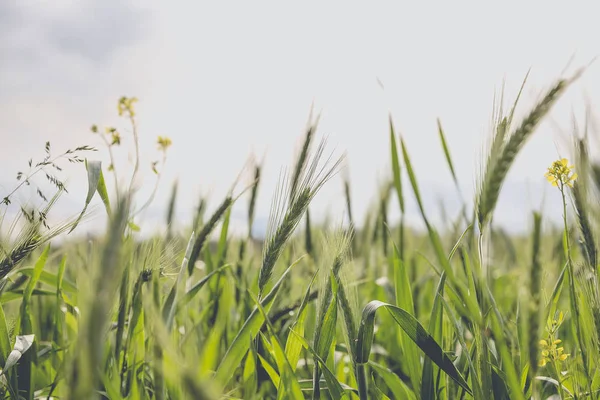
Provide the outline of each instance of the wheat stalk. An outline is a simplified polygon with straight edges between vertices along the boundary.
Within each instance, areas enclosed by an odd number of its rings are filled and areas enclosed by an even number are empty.
[[[488,222],[495,208],[499,196],[500,190],[508,172],[518,153],[526,142],[531,136],[542,119],[547,115],[551,108],[565,91],[571,82],[575,80],[579,74],[570,79],[561,79],[549,90],[507,139],[503,138],[510,124],[510,118],[501,120],[494,138],[494,141],[483,178],[479,186],[477,205],[477,215],[480,228]]]
[[[296,191],[286,191],[285,172],[280,178],[280,183],[272,202],[271,213],[269,220],[263,253],[263,258],[258,281],[260,296],[262,294],[266,285],[272,276],[274,267],[283,250],[285,245],[294,231],[313,198],[322,187],[337,171],[341,157],[330,166],[330,156],[321,166],[321,160],[325,147],[326,141],[322,140],[315,153],[307,156],[308,160],[299,177]]]

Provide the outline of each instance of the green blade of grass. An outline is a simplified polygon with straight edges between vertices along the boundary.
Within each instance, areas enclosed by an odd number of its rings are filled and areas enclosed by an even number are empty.
[[[434,340],[441,343],[443,336],[443,308],[440,301],[442,300],[446,276],[443,272],[438,284],[430,318],[429,328],[429,332]],[[434,398],[436,393],[440,390],[434,377],[435,377],[438,372],[432,363],[432,359],[427,357],[424,361],[422,378],[421,395],[425,398]]]
[[[398,250],[394,242],[393,263],[394,268],[395,290],[396,304],[399,308],[403,309],[413,316],[415,316],[413,295],[413,291],[406,266],[401,259]],[[416,395],[418,396],[421,384],[421,365],[416,344],[406,338],[406,333],[400,332],[401,343],[403,350],[409,376]]]
[[[297,311],[297,315],[295,320],[290,327],[290,330],[297,332],[300,336],[304,335],[304,326],[307,314],[306,309],[310,295],[310,292],[317,275],[315,272],[306,290],[300,306]],[[286,356],[290,362],[293,371],[295,371],[301,354],[302,347],[303,347],[301,342],[296,335],[288,335],[285,350]]]
[[[279,387],[280,383],[280,376],[272,365],[259,354],[258,353],[258,358],[263,368],[267,373],[272,382],[275,387]]]
[[[248,291],[265,322],[269,331],[271,340],[273,353],[282,378],[281,384],[278,388],[278,399],[305,400],[298,381],[285,354],[284,349],[280,341],[272,324],[271,323],[265,310],[262,306],[260,300],[254,295]]]
[[[363,310],[362,320],[360,326],[357,344],[357,355],[356,364],[361,370],[358,375],[366,373],[364,368],[368,362],[374,338],[374,323],[376,311],[380,308],[384,308],[388,311],[395,321],[417,345],[436,365],[453,379],[470,394],[473,393],[465,380],[449,358],[440,346],[415,318],[407,312],[393,305],[374,300],[367,304]],[[365,399],[367,395],[366,387],[359,387],[361,399]]]
[[[403,139],[401,138],[401,144],[404,161],[411,185],[424,222],[428,231],[429,238],[433,246],[439,262],[448,276],[450,281],[454,283],[454,274],[448,259],[445,254],[443,248],[439,235],[430,223],[426,215],[424,206],[421,197],[420,192],[412,164],[409,156],[408,151]]]
[[[389,116],[390,134],[390,138],[391,156],[392,164],[393,180],[400,207],[401,212],[404,213],[404,199],[403,195],[401,177],[401,173],[398,152],[396,141],[396,137],[392,120],[391,115]]]
[[[248,341],[253,339],[263,325],[265,321],[260,312],[255,308],[245,322],[241,329],[237,334],[218,367],[215,376],[216,381],[225,386],[233,377],[233,372],[240,364],[244,356],[248,350],[247,345]],[[267,313],[272,306],[282,285],[290,271],[300,260],[299,259],[286,269],[278,281],[267,295],[262,299],[261,304]]]
[[[322,369],[330,394],[334,400],[341,399],[345,391],[345,390],[332,372],[327,365],[326,361],[320,357],[315,349],[311,347],[304,337],[303,337],[298,333],[292,330],[290,330],[291,335],[295,336],[305,349],[307,349],[319,364]],[[313,379],[313,391],[314,393],[315,383]]]
[[[179,292],[183,290],[182,286],[187,272],[191,275],[189,271],[189,265],[195,237],[195,233],[193,231],[188,242],[185,254],[176,280],[171,289],[163,306],[162,311],[163,319],[166,325],[167,329],[171,329],[176,310]]]
[[[42,271],[38,279],[40,283],[41,282],[56,287],[58,284],[59,276],[48,271]],[[73,294],[77,293],[77,289],[76,285],[72,282],[62,277],[61,289],[68,293]],[[17,271],[26,276],[31,277],[33,274],[34,268],[31,267],[27,268],[22,268]]]
[[[386,385],[392,393],[396,399],[416,400],[417,398],[414,392],[392,371],[382,365],[370,360],[368,364],[384,381]]]
[[[229,265],[224,265],[223,267],[219,268],[208,274],[204,277],[191,288],[179,299],[178,303],[178,307],[183,307],[193,300],[193,299],[199,292],[215,275],[219,274],[230,267]]]
[[[453,163],[450,152],[441,123],[439,117],[437,120],[438,132],[443,149],[445,157],[453,179],[456,185],[458,185],[458,181]]]
[[[73,224],[69,232],[70,233],[76,228],[83,217],[95,193],[98,192],[104,202],[107,213],[110,215],[110,205],[102,172],[101,163],[100,161],[89,161],[85,160],[85,166],[87,171],[88,183],[88,190],[85,201],[84,208],[77,219]]]
[[[330,274],[329,283],[331,287],[331,291],[327,291],[324,301],[321,304],[322,308],[317,318],[318,318],[314,341],[314,348],[319,357],[327,361],[335,337],[337,320],[337,285],[332,271]],[[318,363],[315,362],[313,377],[313,384],[315,388],[313,392],[313,399],[318,399],[320,396],[319,392],[320,370]]]
[[[41,275],[49,255],[50,245],[47,245],[42,254],[38,259],[35,264],[32,275],[24,291],[20,312],[21,325],[20,329],[21,335],[30,335],[34,334],[33,323],[33,315],[30,306],[31,297]],[[33,400],[34,394],[34,384],[35,380],[34,371],[34,364],[36,361],[36,355],[37,351],[35,343],[33,343],[33,350],[25,354],[18,366],[17,371],[19,378],[19,391],[26,400]]]
[[[483,399],[484,397],[478,377],[478,374],[464,338],[464,330],[451,308],[444,298],[440,296],[440,300],[446,311],[446,315],[452,323],[459,341],[465,354],[471,377],[471,385],[473,389],[473,399]]]

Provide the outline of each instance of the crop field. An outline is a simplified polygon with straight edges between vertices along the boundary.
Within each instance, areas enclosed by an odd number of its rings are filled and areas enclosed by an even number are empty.
[[[475,199],[465,199],[458,217],[440,225],[431,222],[432,209],[426,209],[409,149],[390,118],[388,137],[389,180],[372,195],[372,205],[364,219],[354,215],[350,180],[343,172],[345,159],[330,156],[331,150],[318,129],[318,117],[311,115],[294,160],[287,165],[274,194],[261,191],[262,163],[249,163],[226,197],[210,203],[201,197],[192,220],[178,223],[183,229],[173,229],[178,187],[173,185],[163,233],[142,237],[135,219],[155,198],[141,198],[135,184],[139,172],[138,121],[136,98],[122,97],[117,104],[123,127],[92,126],[91,133],[103,138],[104,148],[81,146],[57,155],[49,142],[43,160],[30,160],[27,169],[17,174],[13,189],[0,193],[0,306],[0,394],[6,399],[408,399],[600,399],[600,297],[597,231],[600,221],[600,165],[592,154],[587,125],[569,133],[571,146],[546,171],[551,195],[562,201],[554,216],[533,211],[527,234],[516,237],[495,226],[493,216],[506,177],[516,158],[553,106],[579,74],[551,81],[533,106],[523,109],[516,92],[510,107],[493,106],[493,127],[487,141],[487,152],[477,177],[457,176],[452,157],[453,144],[447,141],[439,121],[439,143],[445,156],[446,173],[460,193],[463,181],[477,181]],[[97,198],[109,220],[102,236],[66,236],[83,228],[90,217],[87,207],[63,223],[49,222],[53,207],[67,187],[62,179],[68,168],[87,168],[89,204]],[[310,201],[334,178],[345,187],[345,224],[336,225],[310,220]],[[130,170],[93,161],[95,150],[113,158],[115,146],[130,146],[137,156]],[[272,202],[265,238],[252,236],[257,203]],[[241,204],[247,209],[247,233],[235,236],[229,228],[232,209]],[[425,230],[419,232],[405,222],[405,201],[415,199]],[[172,141],[160,136],[156,142],[162,158],[152,165],[158,181]],[[17,204],[16,195],[27,187],[37,190],[37,205]],[[387,218],[392,208],[400,212],[399,223]],[[22,208],[15,218],[5,211],[16,206]]]

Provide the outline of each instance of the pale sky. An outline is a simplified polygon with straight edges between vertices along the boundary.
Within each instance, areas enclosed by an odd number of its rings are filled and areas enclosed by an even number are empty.
[[[225,2],[93,0],[85,1],[52,1],[4,0],[0,2],[0,154],[3,161],[0,173],[0,194],[13,187],[16,172],[23,169],[31,156],[41,155],[46,139],[58,150],[85,144],[97,145],[102,151],[94,156],[106,162],[106,152],[89,130],[90,124],[124,126],[116,116],[116,101],[122,95],[137,96],[145,184],[141,197],[153,188],[149,164],[156,156],[156,135],[168,135],[173,141],[159,194],[146,216],[150,220],[162,220],[172,182],[179,178],[178,222],[185,226],[200,193],[209,193],[211,212],[227,191],[252,152],[266,161],[257,214],[257,224],[265,224],[280,168],[291,163],[313,102],[322,115],[318,135],[327,135],[330,150],[347,154],[355,214],[359,220],[375,197],[378,183],[390,174],[388,111],[406,140],[427,206],[436,208],[441,197],[449,202],[447,207],[455,214],[456,198],[437,135],[436,117],[442,121],[465,197],[471,199],[482,147],[489,132],[494,95],[506,80],[505,96],[512,102],[527,71],[532,68],[520,109],[523,113],[560,75],[573,56],[567,75],[600,55],[600,30],[595,2],[537,2],[505,1],[492,7],[485,2],[365,2],[360,5],[343,2],[305,2],[293,5],[276,2]],[[584,99],[596,105],[600,100],[600,66],[596,61],[562,99],[519,156],[510,173],[497,209],[496,221],[509,227],[527,226],[531,208],[538,208],[545,192],[547,211],[560,215],[556,195],[544,181],[545,168],[560,154],[568,154],[557,126],[568,132],[573,110],[583,124]],[[341,176],[330,181],[310,207],[316,218],[329,214],[336,221],[344,215]],[[82,207],[86,189],[85,172],[81,166],[67,166],[70,193],[63,198],[55,213],[70,216]],[[412,195],[406,182],[410,221],[419,221]],[[246,198],[236,205],[233,219],[242,224]],[[398,216],[396,200],[392,201],[391,216]],[[118,156],[124,160],[127,154],[120,149]],[[97,218],[86,225],[101,224]]]

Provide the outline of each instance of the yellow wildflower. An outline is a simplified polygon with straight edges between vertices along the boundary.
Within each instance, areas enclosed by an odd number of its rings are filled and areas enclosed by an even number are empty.
[[[558,316],[558,318],[549,320],[546,328],[548,333],[547,339],[543,339],[538,342],[541,348],[541,358],[538,364],[541,368],[542,367],[549,363],[555,364],[557,362],[563,362],[568,358],[570,354],[564,353],[564,347],[557,347],[563,341],[556,337],[558,329],[564,320],[564,315],[561,310]]]
[[[120,134],[116,131],[112,133],[112,140],[111,145],[120,145],[121,141],[121,139]]]
[[[119,116],[123,116],[124,113],[128,113],[130,117],[134,117],[135,113],[134,104],[139,100],[135,97],[133,97],[129,98],[125,96],[123,96],[119,99],[118,106],[118,112]]]
[[[170,138],[165,136],[166,137],[159,136],[157,140],[157,143],[160,151],[165,151],[171,146],[172,142]]]
[[[553,343],[549,345],[547,340],[541,340],[540,343],[542,350],[541,352],[542,358],[540,359],[539,366],[545,366],[549,362],[564,361],[568,358],[569,354],[564,353],[564,347],[557,347],[557,343],[562,341],[558,339],[551,341]]]
[[[546,179],[554,186],[560,187],[561,191],[565,184],[566,185],[573,188],[573,182],[577,179],[577,175],[574,171],[574,166],[569,164],[566,158],[561,159],[553,162],[545,175]]]

